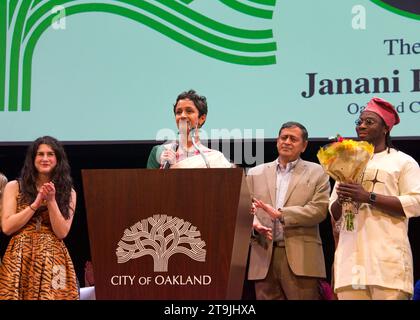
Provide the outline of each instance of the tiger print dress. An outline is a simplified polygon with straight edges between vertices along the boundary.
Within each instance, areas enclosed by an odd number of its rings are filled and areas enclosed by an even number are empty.
[[[51,226],[47,207],[43,206],[36,211],[28,223],[12,236],[5,253],[0,268],[0,300],[75,300],[79,298],[76,276],[73,264],[67,249],[63,241],[58,239],[54,233]],[[29,205],[23,202],[20,192],[17,198],[17,212],[19,212]]]

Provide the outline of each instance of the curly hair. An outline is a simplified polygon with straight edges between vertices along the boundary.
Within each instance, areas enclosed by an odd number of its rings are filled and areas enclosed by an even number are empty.
[[[173,109],[174,113],[175,113],[178,102],[180,100],[188,99],[192,101],[197,109],[199,113],[199,118],[203,115],[207,115],[208,111],[207,100],[205,96],[202,96],[198,95],[196,91],[191,89],[191,90],[183,92],[179,94],[174,105],[173,104]],[[201,125],[201,127],[204,123],[204,121]]]
[[[71,193],[73,185],[70,173],[70,166],[64,149],[61,143],[56,139],[50,136],[44,136],[35,140],[29,147],[27,151],[23,167],[20,174],[19,181],[23,200],[29,202],[29,203],[34,201],[38,193],[36,183],[38,176],[38,172],[35,166],[35,160],[38,149],[41,144],[45,144],[49,146],[53,149],[58,163],[52,171],[50,179],[54,183],[56,191],[56,200],[59,208],[64,218],[69,220],[70,216],[70,205]]]

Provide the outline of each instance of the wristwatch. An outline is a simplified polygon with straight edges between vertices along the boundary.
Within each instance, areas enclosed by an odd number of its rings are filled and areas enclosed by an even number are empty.
[[[374,204],[376,201],[376,197],[377,197],[376,193],[372,192],[369,194],[369,202],[370,204]]]
[[[281,224],[282,224],[286,223],[284,222],[284,218],[282,214],[281,214],[279,220]],[[281,213],[282,211],[282,209],[280,208],[276,209]]]

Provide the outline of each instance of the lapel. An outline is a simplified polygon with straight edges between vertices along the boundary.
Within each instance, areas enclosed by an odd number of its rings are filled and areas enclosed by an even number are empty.
[[[303,174],[306,170],[306,166],[303,161],[299,159],[292,173],[287,192],[286,193],[284,201],[285,206],[291,194],[295,188],[300,179],[302,179],[303,175]]]
[[[266,182],[267,182],[271,200],[272,205],[275,206],[276,202],[276,189],[277,171],[276,173],[277,166],[277,162],[276,160],[272,162],[267,164],[266,168],[264,171],[264,173],[266,177]]]

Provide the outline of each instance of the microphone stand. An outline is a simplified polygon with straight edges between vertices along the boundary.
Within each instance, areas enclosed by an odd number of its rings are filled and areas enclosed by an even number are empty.
[[[205,155],[196,143],[195,141],[196,135],[196,133],[197,127],[191,131],[192,141],[194,148],[199,152],[205,163],[207,168],[211,168],[210,167],[207,157]]]

